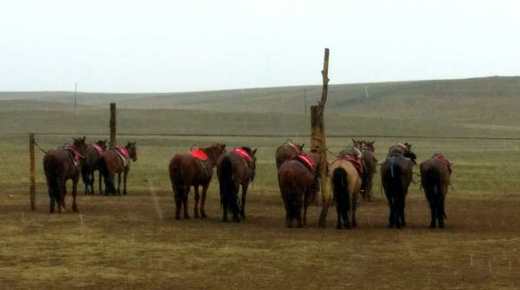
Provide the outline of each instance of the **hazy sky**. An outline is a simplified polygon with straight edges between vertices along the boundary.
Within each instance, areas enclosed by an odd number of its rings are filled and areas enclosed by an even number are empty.
[[[324,47],[331,48],[330,83],[342,83],[500,75],[520,75],[520,1],[514,0],[390,0],[322,1],[246,0],[126,1],[104,0],[3,0],[0,7],[0,90],[72,90],[76,81],[81,91],[180,91],[308,84],[319,84]]]

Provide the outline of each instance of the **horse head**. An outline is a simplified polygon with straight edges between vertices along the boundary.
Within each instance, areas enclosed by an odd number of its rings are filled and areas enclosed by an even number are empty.
[[[96,143],[96,145],[97,145],[104,150],[108,149],[107,148],[107,143],[108,143],[106,139],[102,140],[98,140]]]
[[[219,143],[215,143],[208,147],[202,149],[206,153],[213,164],[216,164],[221,155],[225,152],[226,146],[225,144]]]
[[[75,150],[83,156],[85,156],[85,154],[87,150],[86,138],[84,135],[83,137],[75,138],[73,138],[73,146]]]
[[[135,163],[137,160],[137,149],[136,142],[128,142],[126,146],[124,147],[128,150],[129,156]]]

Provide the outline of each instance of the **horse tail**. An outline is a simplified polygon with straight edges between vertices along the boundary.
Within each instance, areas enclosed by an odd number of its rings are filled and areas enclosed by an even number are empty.
[[[333,193],[337,208],[342,212],[343,212],[351,207],[350,192],[349,194],[347,173],[344,168],[339,167],[334,170],[332,176]]]
[[[185,193],[184,192],[184,183],[183,172],[181,168],[181,162],[180,158],[176,157],[174,157],[170,163],[169,168],[170,182],[171,180],[172,187],[175,197],[175,199],[182,198]]]
[[[391,157],[389,161],[390,163],[390,169],[391,177],[394,178],[395,178],[395,157]]]
[[[60,199],[60,192],[58,178],[59,180],[59,173],[61,165],[59,161],[54,157],[56,156],[49,154],[45,154],[43,161],[43,165],[46,178],[49,191],[49,197],[52,201],[53,198],[59,205]]]
[[[101,157],[98,162],[99,170],[101,173],[104,179],[105,183],[105,190],[106,194],[111,193],[115,193],[116,191],[112,176],[108,168],[106,160],[104,157]]]
[[[233,167],[231,160],[228,156],[224,156],[220,164],[219,173],[218,175],[220,191],[221,201],[221,205],[225,208],[230,208],[234,214],[238,212],[238,198],[237,194],[236,185],[233,179]]]

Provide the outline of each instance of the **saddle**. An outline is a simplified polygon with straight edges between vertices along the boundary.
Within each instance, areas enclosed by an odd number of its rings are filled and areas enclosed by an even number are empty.
[[[315,171],[316,167],[316,162],[312,159],[310,155],[307,154],[302,152],[295,158],[304,164],[307,168],[313,172]]]
[[[98,154],[101,155],[104,151],[102,147],[97,144],[92,144],[92,145]]]
[[[208,157],[206,153],[202,150],[198,148],[194,149],[192,149],[190,153],[191,153],[191,156],[199,160],[206,161],[208,160]]]
[[[233,152],[234,152],[238,155],[245,160],[252,163],[253,159],[249,154],[248,152],[243,149],[239,147],[235,148],[234,147]]]
[[[122,146],[116,146],[115,149],[116,152],[118,156],[119,156],[123,163],[124,167],[127,167],[128,165],[129,154],[128,149]]]
[[[340,158],[347,161],[351,163],[355,168],[359,175],[359,176],[363,176],[364,170],[364,163],[360,157],[352,155],[348,154],[349,155],[344,155]]]
[[[208,160],[208,156],[204,151],[199,148],[195,148],[190,151],[191,156],[197,160],[200,166],[207,177],[209,177],[210,176],[212,172],[212,168],[210,168]]]
[[[71,158],[73,163],[75,167],[79,167],[80,165],[80,160],[84,158],[84,156],[80,153],[77,150],[74,145],[72,145],[68,144],[70,145],[65,145],[64,148],[66,150],[71,154]]]

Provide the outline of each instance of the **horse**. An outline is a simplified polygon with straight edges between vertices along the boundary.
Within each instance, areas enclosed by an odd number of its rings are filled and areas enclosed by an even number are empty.
[[[357,227],[356,214],[357,205],[362,183],[363,169],[361,154],[357,148],[353,147],[352,149],[341,152],[335,161],[333,161],[329,167],[329,173],[331,177],[331,185],[336,206],[337,214],[337,229],[346,228]]]
[[[95,176],[94,174],[96,170],[100,170],[99,171],[99,193],[102,194],[103,193],[102,184],[102,176],[101,171],[99,167],[103,152],[107,149],[107,140],[98,140],[96,143],[88,145],[86,150],[85,157],[82,161],[82,179],[85,186],[85,195],[94,194],[94,190]]]
[[[392,146],[386,159],[382,164],[380,169],[383,188],[390,208],[389,223],[390,228],[394,227],[399,228],[406,226],[405,213],[405,201],[409,186],[412,180],[413,172],[413,168],[415,165],[416,154],[411,151],[411,145],[407,144],[410,146],[405,146],[404,149],[399,145]],[[394,146],[396,150],[392,150]]]
[[[307,216],[307,208],[315,200],[319,187],[319,166],[320,154],[314,151],[310,153],[301,152],[294,159],[283,162],[278,171],[278,178],[280,190],[286,212],[286,227],[292,228],[295,219],[298,227],[306,226]],[[303,219],[301,212],[303,206]]]
[[[452,163],[447,159],[446,159],[442,153],[435,153],[431,159],[425,161],[420,164],[421,179],[421,183],[431,210],[431,219],[430,228],[436,228],[438,222],[439,228],[445,228],[444,219],[446,218],[445,207],[445,200],[448,190],[448,186],[450,183],[450,179],[452,172]]]
[[[237,147],[232,150],[223,154],[220,158],[217,165],[217,173],[219,182],[220,196],[223,212],[222,221],[228,222],[228,210],[232,211],[233,221],[240,222],[241,218],[245,220],[245,211],[247,190],[249,185],[255,178],[256,166],[256,158],[255,156],[257,149],[252,149],[249,147]],[[241,203],[238,196],[241,185],[242,190]]]
[[[200,218],[206,218],[205,205],[207,191],[213,174],[213,169],[216,165],[219,157],[225,152],[225,144],[217,143],[205,148],[192,148],[191,152],[186,154],[176,154],[171,160],[169,164],[169,174],[174,196],[176,207],[176,213],[175,217],[178,221],[181,217],[181,209],[184,208],[184,218],[189,220],[188,207],[188,197],[191,185],[194,187],[195,194],[194,217],[199,219],[199,202],[200,198],[199,191],[199,186],[202,186],[202,199],[200,202]]]
[[[117,194],[121,195],[121,174],[123,174],[123,195],[127,195],[127,179],[130,168],[130,160],[137,162],[137,147],[135,142],[128,142],[126,146],[119,145],[103,152],[100,165],[100,168],[105,179],[106,195],[111,194]],[[118,177],[118,182],[117,191],[114,185],[114,177],[116,173]]]
[[[362,154],[362,158],[364,167],[363,173],[362,180],[361,194],[364,200],[368,201],[372,201],[372,196],[373,178],[377,170],[377,163],[378,161],[375,156],[375,147],[374,145],[375,141],[356,140],[352,139],[354,148],[355,147],[361,150]]]
[[[78,209],[76,201],[77,191],[77,185],[80,175],[81,160],[85,154],[87,146],[85,142],[86,138],[73,138],[73,144],[66,145],[61,148],[48,151],[43,158],[43,168],[44,168],[50,201],[50,205],[49,209],[50,213],[54,213],[56,202],[58,206],[58,212],[61,213],[62,209],[65,210],[65,197],[67,192],[66,185],[67,180],[71,179],[73,183],[72,192],[73,201],[72,208],[73,212],[78,212]]]
[[[278,147],[275,154],[275,158],[277,169],[278,170],[283,163],[284,162],[288,160],[292,160],[298,156],[303,150],[304,144],[295,144],[291,141],[287,141],[287,142],[283,144]]]

